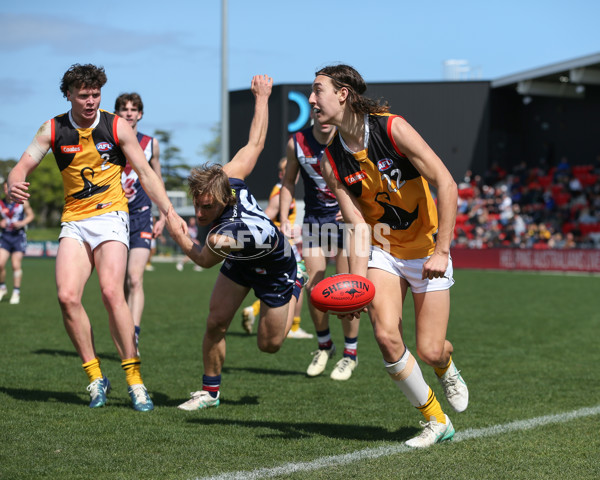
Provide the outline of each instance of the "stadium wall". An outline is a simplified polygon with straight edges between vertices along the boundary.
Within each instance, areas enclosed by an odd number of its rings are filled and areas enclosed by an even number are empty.
[[[509,270],[542,271],[577,272],[600,273],[600,250],[594,249],[551,250],[519,249],[477,249],[455,248],[451,252],[454,268]]]
[[[456,180],[462,179],[466,170],[470,169],[483,174],[488,163],[488,136],[490,120],[489,98],[490,94],[490,82],[475,82],[384,83],[371,83],[365,95],[387,100],[392,113],[401,115],[415,127],[446,164]],[[265,148],[253,173],[246,181],[257,199],[266,199],[277,180],[277,163],[284,154],[290,134],[310,125],[308,98],[312,89],[310,84],[288,84],[274,86],[270,102],[269,127]],[[254,100],[250,89],[230,92],[230,152],[231,156],[246,144],[253,111]],[[298,183],[296,198],[303,198],[302,182]]]

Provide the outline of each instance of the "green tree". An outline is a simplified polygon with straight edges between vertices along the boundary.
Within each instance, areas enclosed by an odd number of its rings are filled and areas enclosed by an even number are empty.
[[[187,187],[186,181],[190,168],[189,164],[181,158],[181,150],[176,146],[172,145],[171,140],[171,132],[162,130],[155,130],[154,134],[158,140],[160,145],[160,156],[161,168],[166,190],[181,190],[185,191]]]
[[[16,165],[17,161],[13,159],[8,159],[6,160],[0,160],[0,184],[4,182],[6,180],[11,169]],[[0,195],[2,196],[5,194],[2,192],[0,192]]]
[[[216,123],[211,129],[211,133],[213,134],[213,139],[210,141],[202,145],[200,152],[201,156],[207,159],[207,161],[215,163],[219,163],[221,156],[221,130],[220,123]]]
[[[35,224],[39,226],[51,227],[60,225],[60,219],[64,204],[64,194],[62,177],[56,163],[53,153],[48,153],[35,170],[29,175],[28,180],[31,183],[30,188],[30,204],[36,215]]]
[[[31,196],[29,200],[36,217],[33,223],[34,225],[47,227],[59,225],[64,203],[64,196],[61,176],[56,164],[53,153],[49,153],[29,176],[26,180],[31,183],[29,192]],[[0,160],[0,177],[7,178],[11,169],[16,165],[17,161],[11,159],[9,160]]]

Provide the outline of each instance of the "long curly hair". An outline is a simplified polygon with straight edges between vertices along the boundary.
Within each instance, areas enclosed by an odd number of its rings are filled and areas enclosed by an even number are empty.
[[[322,68],[315,73],[315,76],[322,75],[326,76],[330,78],[336,91],[344,87],[348,89],[348,104],[353,112],[357,114],[382,113],[390,112],[387,102],[382,103],[362,95],[366,91],[367,86],[363,78],[353,67],[343,64],[339,65],[332,65]]]

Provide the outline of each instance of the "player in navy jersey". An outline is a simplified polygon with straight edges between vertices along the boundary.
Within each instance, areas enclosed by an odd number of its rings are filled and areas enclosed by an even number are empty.
[[[6,265],[10,257],[13,275],[13,289],[9,303],[14,305],[20,303],[20,290],[22,279],[22,259],[25,253],[27,244],[26,227],[35,217],[32,208],[26,200],[23,204],[12,202],[5,197],[0,203],[0,302],[8,292],[6,285]],[[7,195],[7,186],[5,182],[3,185],[4,194]]]
[[[152,240],[160,236],[164,228],[164,215],[159,210],[159,217],[157,222],[153,225],[152,206],[152,201],[144,190],[136,172],[128,162],[121,175],[121,180],[125,194],[128,200],[130,225],[129,234],[130,249],[129,249],[125,287],[127,301],[133,317],[135,328],[135,341],[138,346],[142,315],[144,310],[145,298],[143,286],[143,277],[151,254]],[[138,122],[142,119],[144,111],[143,103],[139,93],[125,93],[116,98],[115,105],[115,113],[127,121],[134,131],[146,158],[152,169],[162,181],[161,169],[159,157],[160,153],[158,140],[142,133],[138,132]]]
[[[337,201],[321,175],[320,162],[327,145],[335,135],[335,127],[322,124],[314,118],[314,124],[292,135],[287,144],[287,164],[280,195],[280,214],[282,229],[288,236],[293,233],[287,213],[289,204],[294,197],[296,179],[299,172],[303,180],[304,192],[305,212],[302,231],[303,253],[309,279],[307,286],[309,292],[325,275],[328,257],[334,256],[336,263],[336,273],[348,272],[348,262],[343,250],[343,231],[340,227],[341,215]],[[309,301],[309,310],[317,333],[318,349],[312,353],[313,359],[307,370],[307,376],[312,377],[320,375],[325,370],[328,359],[334,355],[336,350],[329,329],[329,315],[318,310]],[[345,346],[342,357],[337,363],[330,375],[333,380],[348,380],[357,365],[357,347],[359,320],[342,319]]]
[[[198,226],[212,226],[203,247],[197,246],[189,236],[180,233],[173,236],[185,254],[201,267],[208,268],[223,262],[211,296],[202,350],[204,369],[202,389],[191,394],[191,399],[178,407],[184,410],[194,410],[219,406],[221,373],[226,351],[226,333],[236,312],[251,288],[261,301],[257,340],[258,348],[263,352],[274,353],[279,350],[291,326],[294,309],[303,282],[297,278],[297,264],[289,243],[280,231],[261,209],[243,181],[252,171],[264,146],[268,124],[268,101],[272,88],[272,79],[264,74],[252,78],[251,90],[255,98],[255,108],[247,145],[240,149],[229,163],[223,165],[206,165],[192,170],[188,178],[190,194],[193,199]],[[167,223],[171,223],[171,216],[167,215]]]

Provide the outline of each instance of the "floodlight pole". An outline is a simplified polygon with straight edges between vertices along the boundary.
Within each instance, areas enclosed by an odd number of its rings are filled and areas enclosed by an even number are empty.
[[[221,0],[222,8],[221,44],[221,154],[220,161],[221,165],[225,165],[229,160],[229,108],[228,83],[227,26],[227,0]]]

